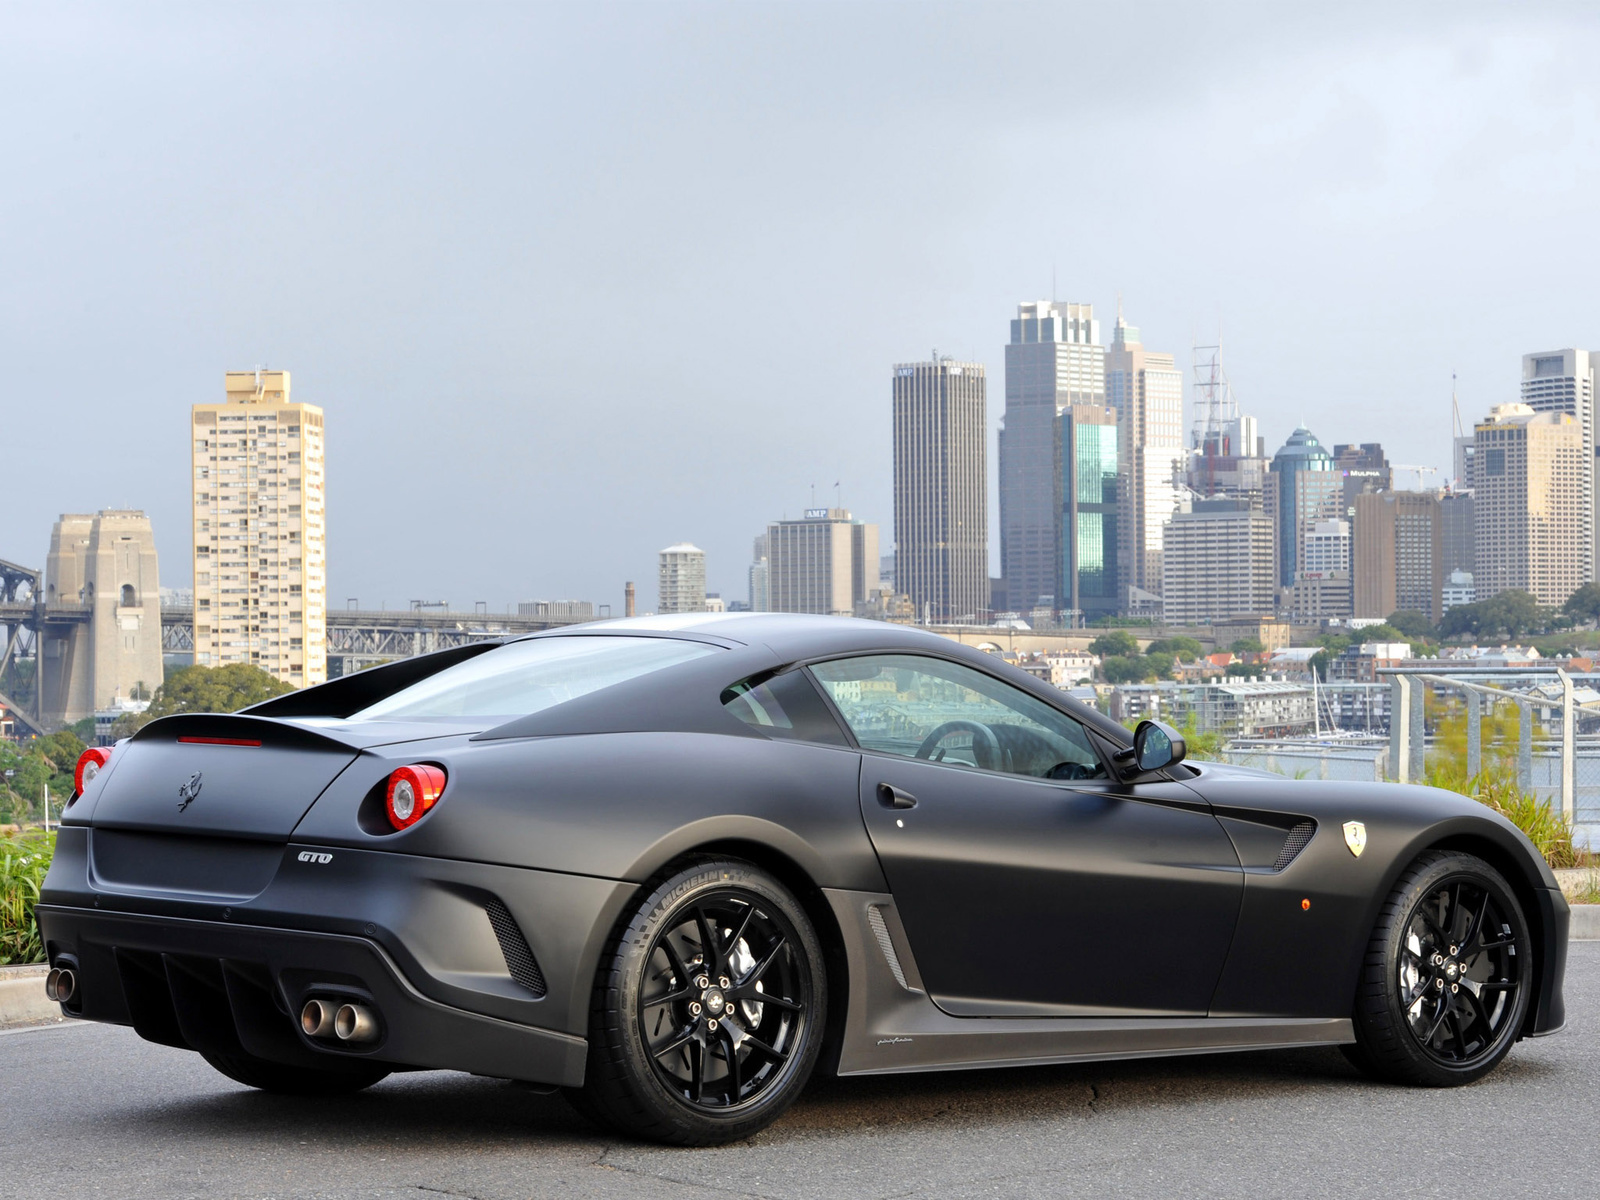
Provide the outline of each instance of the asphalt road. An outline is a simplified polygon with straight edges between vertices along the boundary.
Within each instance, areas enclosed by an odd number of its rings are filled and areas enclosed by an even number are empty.
[[[213,1073],[197,1056],[142,1042],[129,1030],[78,1024],[0,1035],[0,1119],[7,1148],[0,1195],[36,1197],[406,1197],[718,1197],[1263,1196],[1600,1196],[1600,942],[1572,944],[1568,976],[1568,1029],[1558,1036],[1522,1043],[1492,1077],[1465,1090],[1425,1091],[1374,1085],[1361,1080],[1335,1051],[1319,1050],[842,1081],[815,1088],[777,1126],[749,1142],[715,1150],[679,1150],[619,1141],[594,1131],[559,1099],[499,1082],[443,1072],[393,1077],[361,1096],[335,1101],[296,1101],[250,1092]]]

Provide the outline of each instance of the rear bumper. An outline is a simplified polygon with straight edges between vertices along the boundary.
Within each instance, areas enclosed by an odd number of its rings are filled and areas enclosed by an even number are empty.
[[[382,947],[369,938],[159,916],[114,913],[42,904],[36,910],[54,963],[72,962],[80,980],[68,1015],[130,1026],[148,1040],[213,1054],[247,1054],[292,1066],[333,1070],[352,1060],[413,1068],[443,1068],[565,1086],[582,1084],[586,1051],[585,1039],[455,1008],[427,997],[410,984]],[[295,1016],[311,996],[345,998],[368,1004],[379,1014],[379,1039],[366,1047],[312,1040],[303,1033]]]

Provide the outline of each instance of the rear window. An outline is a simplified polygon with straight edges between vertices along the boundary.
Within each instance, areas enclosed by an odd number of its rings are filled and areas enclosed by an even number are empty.
[[[598,690],[715,652],[715,646],[685,640],[610,635],[539,638],[511,643],[451,667],[406,688],[353,715],[354,720],[442,717],[519,716],[534,713]]]

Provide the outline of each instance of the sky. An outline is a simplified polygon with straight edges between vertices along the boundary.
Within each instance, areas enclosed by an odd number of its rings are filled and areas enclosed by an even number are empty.
[[[771,521],[838,500],[892,541],[891,368],[938,352],[986,364],[991,435],[1002,419],[1004,346],[1019,301],[1091,301],[1108,342],[1118,300],[1148,346],[1190,365],[1193,346],[1218,341],[1241,408],[1259,417],[1271,453],[1302,420],[1326,443],[1382,441],[1392,462],[1449,469],[1452,373],[1467,424],[1516,396],[1524,352],[1600,344],[1600,76],[1592,67],[1600,11],[1577,6],[1068,4],[856,3],[0,5],[0,558],[41,566],[59,513],[126,505],[152,516],[166,586],[190,585],[188,406],[221,400],[224,370],[289,369],[293,396],[326,411],[330,607],[571,599],[621,606],[624,580],[637,580],[642,610],[654,604],[657,549],[687,539],[707,550],[709,588],[744,599],[751,540]],[[991,560],[999,558],[991,448]]]

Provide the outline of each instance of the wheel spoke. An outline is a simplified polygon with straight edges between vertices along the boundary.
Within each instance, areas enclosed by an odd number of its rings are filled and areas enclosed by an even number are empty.
[[[1428,993],[1429,983],[1427,979],[1418,982],[1413,991],[1402,1002],[1402,1010],[1407,1011]]]
[[[1508,992],[1513,991],[1519,986],[1516,982],[1499,980],[1484,982],[1478,986],[1479,993],[1488,992]]]
[[[686,966],[671,939],[670,931],[661,938],[659,944],[666,955],[672,970],[678,982],[683,986],[688,986],[689,980],[689,973]]]
[[[778,1063],[786,1061],[789,1053],[777,1049],[751,1034],[746,1033],[741,1043],[747,1045]]]
[[[713,925],[709,921],[701,907],[696,905],[693,912],[702,940],[702,952],[705,969],[714,972],[720,972],[722,965],[722,958]]]
[[[1483,891],[1483,898],[1470,924],[1461,944],[1461,958],[1471,953],[1474,945],[1481,936],[1484,923],[1486,919],[1491,895],[1486,887]]]
[[[697,1104],[703,1103],[705,1076],[705,1047],[697,1041],[692,1041],[688,1044],[690,1048],[692,1089],[691,1093],[693,1102]]]
[[[721,1031],[726,1035],[720,1040],[729,1075],[729,1106],[736,1104],[740,1101],[742,1087],[738,1057],[738,1048],[734,1041],[732,1026],[724,1024]]]
[[[1502,948],[1513,945],[1515,939],[1508,938],[1500,941],[1480,944],[1477,949],[1480,953],[1485,951]]]
[[[1469,989],[1465,989],[1464,993],[1466,997],[1467,1004],[1475,1018],[1482,1025],[1484,1040],[1488,1040],[1493,1036],[1494,1030],[1487,1010],[1484,1006],[1480,997]]]
[[[1434,1037],[1450,1012],[1450,1006],[1442,993],[1439,998],[1437,1011],[1434,1020],[1421,1040],[1426,1045],[1431,1045]]]
[[[754,984],[762,979],[766,971],[770,968],[787,946],[786,938],[780,935],[766,957],[748,974],[739,981],[738,988],[741,992],[753,988]]]
[[[661,1059],[670,1053],[679,1049],[693,1040],[695,1032],[694,1026],[690,1025],[679,1032],[667,1045],[660,1049],[652,1052],[654,1058]]]

